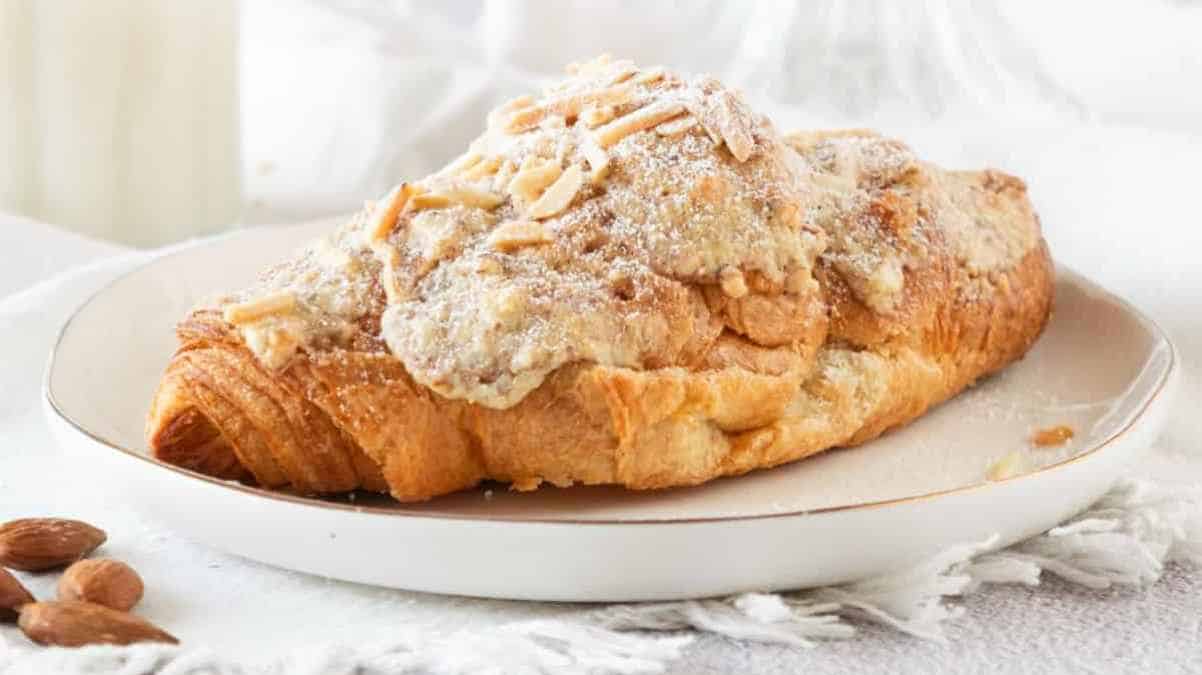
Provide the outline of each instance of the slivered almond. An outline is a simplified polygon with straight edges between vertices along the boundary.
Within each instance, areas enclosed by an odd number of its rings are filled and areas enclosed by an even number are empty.
[[[650,84],[658,81],[664,78],[665,74],[665,70],[661,65],[647,70],[635,77],[634,81],[639,84]]]
[[[407,206],[407,210],[416,211],[431,209],[444,208],[451,205],[452,201],[447,195],[433,192],[428,192],[412,196],[408,202]]]
[[[607,148],[629,135],[655,126],[685,112],[684,106],[679,103],[669,103],[665,102],[651,105],[614,120],[594,131],[594,137],[600,147]]]
[[[662,136],[673,136],[681,134],[696,126],[698,123],[696,118],[690,115],[686,115],[662,123],[655,127],[655,132]]]
[[[385,197],[372,208],[366,231],[368,238],[368,242],[384,240],[391,233],[395,226],[400,213],[413,192],[412,184],[402,183],[393,188]]]
[[[529,204],[539,198],[545,188],[559,179],[563,172],[559,165],[545,161],[543,162],[531,162],[531,165],[518,172],[509,183],[508,191],[513,197]]]
[[[544,225],[540,222],[523,220],[504,223],[490,234],[489,243],[492,248],[505,252],[510,252],[528,246],[545,244],[552,241],[552,237]]]
[[[290,293],[278,293],[230,305],[225,308],[223,314],[224,320],[235,325],[242,325],[254,322],[269,316],[291,313],[296,309],[297,303],[295,296]]]
[[[505,158],[495,174],[492,187],[495,192],[507,192],[511,181],[517,170],[516,165],[511,161]]]
[[[534,98],[528,95],[521,95],[504,103],[490,112],[487,118],[487,123],[489,127],[497,126],[502,121],[507,119],[509,114],[517,110],[533,106],[535,102]]]
[[[503,196],[492,192],[465,185],[455,185],[442,190],[440,194],[449,199],[452,203],[456,203],[471,207],[480,208],[488,210],[495,208],[505,201]]]
[[[616,114],[616,107],[612,105],[589,107],[582,112],[579,118],[590,129],[595,128],[612,120]]]
[[[618,84],[626,81],[639,73],[639,69],[631,61],[623,61],[612,69],[614,73],[609,80],[609,84]]]
[[[581,148],[582,153],[589,164],[590,170],[589,178],[592,183],[597,184],[604,180],[609,171],[610,159],[608,153],[599,146],[591,136],[587,135],[582,137]]]
[[[499,156],[493,156],[483,160],[459,175],[462,179],[472,181],[479,180],[488,176],[495,174],[502,163],[503,158]]]
[[[579,165],[572,165],[551,185],[545,190],[540,198],[530,206],[527,212],[528,217],[536,219],[548,218],[561,212],[568,207],[584,183],[584,174]]]
[[[587,106],[620,105],[630,100],[634,91],[628,82],[606,88],[578,93],[549,100],[541,105],[515,111],[508,118],[505,129],[510,133],[520,133],[538,126],[547,115],[552,114],[576,119]]]

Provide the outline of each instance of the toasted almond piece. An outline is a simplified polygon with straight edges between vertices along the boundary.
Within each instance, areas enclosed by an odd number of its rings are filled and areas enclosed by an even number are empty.
[[[1033,434],[1031,440],[1032,444],[1038,447],[1047,447],[1063,445],[1074,437],[1074,432],[1072,428],[1065,425],[1061,425],[1053,427],[1039,430]]]
[[[502,163],[503,159],[501,156],[493,156],[483,160],[467,170],[461,173],[459,177],[469,181],[475,181],[495,174]]]
[[[149,622],[137,616],[92,603],[75,601],[58,601],[54,602],[35,602],[24,605],[19,615],[19,626],[25,635],[38,644],[67,647],[102,644],[126,645],[144,642],[157,642],[178,644],[178,639]]]
[[[662,136],[672,136],[679,135],[698,125],[696,117],[687,114],[664,122],[655,127],[655,132]]]
[[[379,202],[372,207],[366,231],[369,242],[386,239],[395,227],[400,213],[415,190],[410,183],[404,182],[395,187]]]
[[[720,285],[724,293],[729,297],[737,299],[746,296],[749,290],[743,273],[737,268],[733,267],[727,267],[722,269],[719,275]]]
[[[584,183],[584,174],[579,165],[572,165],[551,185],[545,190],[540,198],[531,205],[527,212],[527,216],[534,219],[548,218],[561,212],[568,207]]]
[[[10,521],[0,527],[0,566],[27,571],[40,571],[63,566],[80,559],[102,544],[107,538],[105,532],[79,520],[53,518],[30,518]]]
[[[416,211],[449,207],[453,202],[450,197],[445,194],[430,192],[415,195],[408,201],[407,210]]]
[[[11,622],[17,619],[20,609],[23,605],[36,601],[31,593],[6,569],[0,568],[0,622]]]
[[[991,481],[998,481],[1007,479],[1019,475],[1022,471],[1025,464],[1025,457],[1020,451],[1013,451],[991,465],[987,471],[987,478]]]
[[[610,69],[613,73],[609,78],[609,84],[619,84],[628,80],[639,73],[639,69],[630,61],[624,61],[616,65]]]
[[[635,77],[634,81],[639,84],[651,84],[663,79],[666,73],[665,68],[661,66],[657,66],[648,69]]]
[[[661,123],[685,112],[685,107],[681,103],[667,102],[662,102],[645,107],[612,121],[593,132],[598,145],[603,148],[608,148],[630,134],[654,127]]]
[[[584,135],[581,142],[581,150],[590,167],[589,180],[594,184],[598,184],[603,181],[609,171],[610,161],[608,153],[599,146],[591,135]]]
[[[497,207],[506,200],[503,196],[492,192],[465,185],[455,185],[444,189],[441,193],[453,202],[467,206],[489,210]]]
[[[527,162],[531,163],[518,172],[509,182],[508,191],[514,198],[525,203],[531,203],[538,199],[543,190],[560,178],[563,172],[562,168],[558,164],[542,161],[535,161],[528,157]]]
[[[506,102],[491,111],[487,117],[487,126],[492,127],[497,126],[507,119],[510,113],[520,109],[530,107],[534,105],[535,99],[529,95],[521,95]]]
[[[505,252],[510,252],[524,247],[544,244],[552,242],[552,235],[541,222],[523,220],[504,223],[494,230],[489,237],[489,243],[492,248]]]
[[[296,309],[297,303],[295,296],[291,293],[284,292],[253,299],[245,302],[229,305],[224,309],[223,316],[225,321],[237,326],[251,323],[270,316],[291,313]]]
[[[120,611],[128,611],[141,600],[144,590],[144,585],[140,577],[134,569],[125,563],[111,559],[100,558],[81,560],[73,564],[65,571],[58,584],[58,599],[68,601],[85,601],[105,606]]]
[[[610,105],[592,106],[583,110],[579,118],[588,128],[593,129],[612,120],[616,115],[616,106]]]

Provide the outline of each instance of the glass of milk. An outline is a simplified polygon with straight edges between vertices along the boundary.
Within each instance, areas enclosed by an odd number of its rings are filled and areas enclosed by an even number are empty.
[[[139,245],[154,245],[225,229],[238,221],[242,210],[237,85],[238,10],[236,0],[207,0],[203,2],[163,2],[159,0],[0,0],[0,211],[17,213],[93,236]]]

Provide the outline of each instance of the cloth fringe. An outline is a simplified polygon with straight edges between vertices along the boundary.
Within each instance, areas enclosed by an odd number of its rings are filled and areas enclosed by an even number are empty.
[[[995,552],[996,538],[951,548],[909,568],[849,584],[789,593],[748,593],[723,599],[615,605],[554,620],[521,621],[488,629],[440,635],[411,630],[385,644],[355,647],[327,647],[259,667],[233,664],[208,651],[152,646],[33,650],[0,641],[0,674],[13,675],[108,673],[119,675],[392,675],[428,673],[466,675],[493,673],[536,675],[547,673],[632,675],[663,672],[700,632],[742,640],[810,648],[824,640],[853,638],[859,622],[874,622],[923,639],[944,641],[943,627],[963,612],[947,599],[964,596],[987,584],[1038,584],[1044,572],[1095,590],[1117,585],[1141,587],[1157,581],[1170,561],[1202,565],[1202,487],[1168,488],[1131,480],[1121,482],[1085,512],[1046,533]]]

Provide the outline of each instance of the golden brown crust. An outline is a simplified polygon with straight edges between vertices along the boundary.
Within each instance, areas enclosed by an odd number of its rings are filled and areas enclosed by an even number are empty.
[[[197,310],[179,328],[181,347],[164,377],[148,418],[147,439],[158,457],[205,473],[313,494],[362,488],[389,492],[400,501],[423,500],[492,479],[530,490],[541,484],[618,484],[637,489],[690,485],[795,460],[832,447],[859,444],[909,420],[1026,353],[1048,320],[1053,269],[1022,182],[999,172],[948,172],[918,161],[904,145],[866,131],[802,133],[785,138],[786,145],[758,145],[772,129],[761,127],[745,138],[739,128],[703,130],[731,144],[727,162],[769,161],[805,167],[787,191],[799,204],[772,203],[773,222],[813,231],[829,243],[810,269],[801,265],[786,275],[736,268],[692,281],[646,272],[609,279],[616,299],[664,321],[661,356],[646,355],[638,366],[576,359],[557,366],[519,399],[501,407],[447,397],[422,384],[379,338],[380,319],[392,299],[388,274],[412,273],[354,249],[304,253],[306,265],[323,256],[351,275],[355,312],[323,325],[323,343],[290,341],[286,317],[253,331],[227,322],[298,304],[293,296],[243,303],[238,311]],[[488,244],[507,254],[544,241],[546,232],[523,221],[499,227],[481,222]],[[369,232],[386,234],[407,209],[395,200],[425,193],[399,189],[364,221]],[[584,205],[575,217],[586,256],[600,226]],[[519,104],[518,122],[583,103],[566,95],[542,109]],[[723,185],[700,181],[688,199],[721,205]],[[504,161],[465,156],[457,171],[502,171]],[[570,268],[572,247],[538,253],[554,269]],[[280,364],[256,356],[256,349],[275,341],[285,346]],[[553,201],[557,172],[550,168],[543,197]],[[284,271],[303,281],[307,268],[302,265]],[[495,205],[473,192],[454,196]],[[421,202],[438,209],[446,197]],[[442,264],[460,254],[445,248]]]

